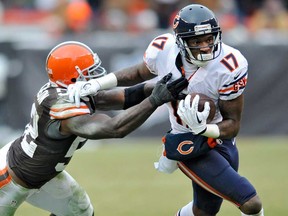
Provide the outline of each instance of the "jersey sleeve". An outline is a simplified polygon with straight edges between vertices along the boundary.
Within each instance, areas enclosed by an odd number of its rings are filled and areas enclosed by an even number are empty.
[[[65,93],[66,93],[67,89],[54,88],[50,88],[43,91],[42,90],[42,94],[38,94],[37,99],[38,103],[42,104],[38,107],[42,107],[42,108],[50,117],[50,119],[55,119],[60,120],[69,118],[82,115],[90,114],[92,112],[91,111],[88,106],[88,101],[86,104],[83,100],[80,104],[80,107],[77,107],[75,103],[73,103],[69,102],[68,97]],[[44,95],[45,99],[41,100],[40,99],[41,95]],[[46,91],[47,93],[44,92]]]
[[[172,39],[173,35],[168,33],[159,36],[155,38],[151,41],[144,54],[143,58],[144,62],[149,70],[150,70],[150,72],[156,75],[160,75],[159,72],[159,68],[161,68],[161,64],[167,63],[167,59],[163,59],[170,47],[174,40]]]
[[[80,107],[76,107],[76,105],[71,103],[65,103],[57,101],[57,103],[51,106],[50,113],[49,112],[51,119],[65,119],[77,116],[83,115],[90,114],[90,111],[88,107],[85,103],[81,102]]]
[[[236,67],[235,68],[228,65],[226,65],[226,71],[225,76],[222,77],[222,82],[221,86],[219,90],[219,98],[222,100],[231,100],[236,98],[241,95],[244,91],[246,87],[248,78],[248,64],[247,60],[241,55],[239,53],[234,60],[234,64],[230,64]]]

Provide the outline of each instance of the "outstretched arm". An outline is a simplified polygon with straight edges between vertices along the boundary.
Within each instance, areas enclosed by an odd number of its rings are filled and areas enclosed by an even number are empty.
[[[124,111],[112,118],[106,115],[102,114],[87,115],[83,116],[79,116],[62,121],[61,126],[61,130],[62,134],[73,134],[90,139],[118,138],[124,137],[144,123],[147,118],[157,109],[157,106],[153,106],[148,98],[139,104]]]
[[[153,78],[157,75],[152,74],[146,66],[144,62],[139,64],[114,72],[102,77],[96,79],[92,79],[88,81],[78,81],[74,84],[69,84],[67,92],[70,102],[74,102],[78,108],[80,105],[80,98],[89,95],[95,95],[98,91],[112,88],[118,86],[131,86]]]
[[[118,71],[113,72],[115,75],[117,79],[118,86],[129,86],[134,85],[138,83],[140,83],[146,80],[149,80],[157,76],[153,74],[152,74],[147,67],[144,62],[132,66]]]
[[[173,74],[168,74],[156,83],[151,95],[139,104],[129,108],[118,115],[112,118],[108,116],[103,114],[85,115],[62,120],[60,130],[63,135],[68,135],[75,134],[75,135],[91,139],[116,138],[122,138],[141,125],[158,107],[167,102],[174,100],[173,94],[169,91],[168,86],[172,86],[166,84],[169,80]]]
[[[123,88],[116,88],[109,90],[99,91],[94,97],[95,104],[97,110],[109,110],[114,109],[112,110],[126,109],[143,101],[146,97],[150,96],[154,88],[155,84],[156,83],[142,83],[144,84],[139,84],[131,87]]]

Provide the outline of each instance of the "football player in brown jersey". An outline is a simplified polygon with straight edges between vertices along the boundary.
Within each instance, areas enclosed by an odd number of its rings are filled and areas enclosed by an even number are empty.
[[[67,86],[80,80],[87,80],[103,76],[106,72],[102,66],[100,58],[89,47],[82,43],[74,41],[68,41],[55,46],[48,55],[46,62],[46,69],[50,80],[40,89],[35,98],[31,111],[31,121],[26,125],[23,135],[3,147],[0,151],[0,216],[13,216],[18,207],[25,201],[35,206],[48,211],[57,216],[90,216],[94,215],[93,207],[87,194],[77,182],[65,169],[75,151],[83,146],[88,139],[122,138],[138,127],[162,104],[175,99],[175,91],[180,91],[185,87],[174,81],[169,83],[170,73],[154,85],[142,84],[128,88],[114,89],[110,91],[101,91],[95,96],[90,96],[79,102],[79,107],[68,101]],[[126,109],[119,114],[112,117],[102,113],[95,112],[96,108]]]

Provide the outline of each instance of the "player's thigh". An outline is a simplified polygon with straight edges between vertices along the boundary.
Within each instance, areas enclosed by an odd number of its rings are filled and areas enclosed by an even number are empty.
[[[10,147],[11,143],[9,143],[0,149],[0,215],[3,216],[10,216],[14,215],[14,214],[17,209],[34,190],[31,190],[24,188],[13,181],[12,178],[8,172],[7,157],[7,153]]]
[[[212,150],[205,155],[196,159],[191,160],[180,163],[179,166],[182,171],[197,184],[206,190],[220,197],[232,202],[236,205],[239,206],[246,202],[250,198],[254,196],[256,192],[254,188],[249,181],[245,178],[239,175],[235,170],[230,164],[227,159],[222,156],[218,151]]]
[[[26,199],[31,193],[32,195],[35,190],[30,190],[22,187],[11,180],[11,181],[0,188],[0,215],[3,216],[13,216],[15,212],[18,208]]]
[[[93,212],[93,208],[89,198],[85,190],[65,171],[63,171],[54,178],[48,182],[40,188],[39,192],[31,196],[26,201],[35,206],[53,213],[58,216],[92,216]]]

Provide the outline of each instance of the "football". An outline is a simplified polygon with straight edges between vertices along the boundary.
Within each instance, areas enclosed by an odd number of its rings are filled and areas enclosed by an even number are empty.
[[[200,96],[198,107],[199,112],[200,111],[203,111],[205,102],[208,101],[210,106],[210,111],[209,115],[207,119],[207,123],[211,122],[213,119],[215,115],[216,111],[216,106],[212,99],[207,96],[207,95],[200,93],[193,93],[189,94],[191,95],[191,104],[194,98],[197,94]]]

